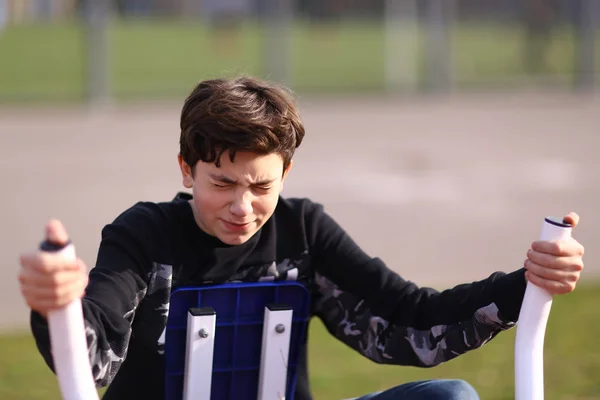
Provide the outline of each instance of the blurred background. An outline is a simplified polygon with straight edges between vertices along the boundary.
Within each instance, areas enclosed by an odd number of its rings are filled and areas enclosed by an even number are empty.
[[[600,95],[600,0],[0,0],[0,177],[2,182],[0,248],[5,259],[0,287],[0,397],[4,399],[59,399],[55,378],[44,365],[27,330],[28,313],[17,284],[19,254],[36,248],[48,219],[56,216],[65,223],[80,256],[93,267],[102,227],[137,201],[168,201],[182,188],[177,163],[180,109],[185,97],[200,80],[225,76],[254,75],[283,84],[295,91],[308,133],[298,153],[283,195],[309,197],[322,203],[361,246],[412,282],[441,289],[487,277],[491,272],[520,269],[530,243],[538,237],[544,216],[577,211],[583,219],[573,235],[586,246],[586,268],[576,292],[555,299],[546,337],[546,399],[600,399],[600,325],[597,308],[600,297],[598,241],[600,190]],[[504,333],[483,348],[429,370],[373,365],[329,337],[318,320],[311,326],[310,371],[315,399],[347,398],[417,379],[464,378],[475,386],[483,399],[513,399],[514,330]]]
[[[596,35],[600,9],[597,1],[581,0],[176,0],[0,0],[0,27],[2,31],[0,77],[0,100],[5,102],[180,99],[198,79],[213,76],[248,74],[263,76],[286,84],[301,93],[395,93],[475,89],[554,88],[588,90],[599,73],[600,49]]]

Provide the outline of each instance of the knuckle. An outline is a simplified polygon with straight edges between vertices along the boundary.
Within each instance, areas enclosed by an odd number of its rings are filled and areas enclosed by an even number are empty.
[[[528,260],[525,260],[524,266],[527,270],[532,272],[536,271],[536,264],[532,261],[530,259],[526,259]]]
[[[560,271],[565,269],[565,260],[560,257],[556,256],[548,256],[546,265],[550,268],[551,268],[557,271]]]
[[[564,262],[565,268],[563,269],[570,271],[576,272],[580,272],[583,268],[584,266],[582,258],[577,256],[573,256]]]
[[[62,283],[62,276],[59,274],[55,273],[50,276],[50,281],[52,285],[55,289],[59,287]]]
[[[53,270],[52,265],[48,262],[45,260],[43,260],[37,267],[37,269],[41,272],[45,274],[50,274]]]
[[[30,253],[21,254],[19,257],[19,261],[22,266],[30,266],[39,257],[39,253],[37,252],[28,252]]]
[[[565,286],[565,293],[569,293],[573,291],[575,288],[575,284],[571,282],[572,283],[567,283]]]
[[[528,265],[528,269],[538,275],[541,271],[541,266],[537,263],[531,260],[529,260]]]
[[[55,303],[59,303],[61,298],[61,290],[60,290],[56,288],[50,292],[49,298],[51,302]]]
[[[570,293],[573,289],[574,288],[572,284],[569,282],[562,282],[558,287],[558,293],[561,294],[565,294]]]
[[[528,275],[529,279],[530,280],[535,283],[539,283],[539,276],[536,274],[530,271]]]
[[[554,254],[563,254],[566,250],[566,245],[565,241],[564,241],[560,240],[562,241],[557,241],[553,242],[552,249]]]
[[[553,267],[555,264],[557,260],[556,261],[556,256],[554,256],[550,254],[539,254],[537,261],[537,265],[538,264],[542,267]]]

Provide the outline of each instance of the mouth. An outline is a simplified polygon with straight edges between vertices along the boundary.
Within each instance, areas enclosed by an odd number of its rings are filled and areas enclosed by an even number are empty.
[[[224,220],[223,219],[221,220],[226,229],[232,231],[244,231],[248,230],[253,221],[249,222],[241,223]]]

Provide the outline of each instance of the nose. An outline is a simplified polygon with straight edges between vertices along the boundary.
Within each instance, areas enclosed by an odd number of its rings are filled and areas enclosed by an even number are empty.
[[[252,207],[252,195],[249,191],[241,191],[238,196],[234,199],[230,205],[230,212],[235,216],[241,218],[245,217],[251,214],[253,210]]]

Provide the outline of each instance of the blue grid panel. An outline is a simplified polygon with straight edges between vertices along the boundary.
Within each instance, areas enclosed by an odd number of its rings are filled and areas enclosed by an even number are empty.
[[[291,306],[293,310],[286,399],[294,399],[297,369],[306,335],[307,325],[310,315],[310,297],[308,289],[303,285],[294,281],[241,283],[178,288],[172,292],[169,315],[167,320],[165,349],[166,363],[166,400],[180,400],[183,396],[187,318],[188,308],[211,307],[216,311],[216,326],[211,400],[255,400],[257,396],[265,305],[271,304],[283,304]]]

